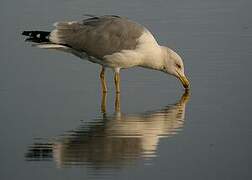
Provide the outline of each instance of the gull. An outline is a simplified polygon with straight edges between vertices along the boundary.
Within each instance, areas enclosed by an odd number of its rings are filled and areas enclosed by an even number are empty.
[[[45,49],[53,49],[71,53],[83,59],[87,59],[91,62],[101,65],[100,79],[103,93],[107,93],[107,87],[105,77],[105,72],[106,68],[112,68],[115,74],[114,78],[116,93],[120,93],[120,70],[137,66],[140,67],[156,70],[175,76],[180,80],[185,89],[189,89],[189,82],[184,72],[184,66],[182,58],[174,51],[167,47],[159,45],[150,31],[142,25],[127,18],[113,15],[107,15],[103,16],[91,16],[81,21],[61,22],[54,23],[55,29],[50,32],[48,31],[23,31],[22,35],[28,36],[25,41],[30,41],[35,43],[34,46]]]

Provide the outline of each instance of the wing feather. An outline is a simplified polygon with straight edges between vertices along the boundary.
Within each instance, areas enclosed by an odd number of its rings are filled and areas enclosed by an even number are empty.
[[[81,22],[75,22],[77,21],[69,22],[60,22],[55,24],[56,29],[51,32],[50,36],[50,40],[54,43],[65,45],[79,51],[83,51],[92,56],[102,59],[106,55],[110,55],[116,52],[123,50],[130,49],[134,49],[137,45],[137,40],[141,35],[144,30],[144,27],[136,23],[125,18],[120,17],[116,16],[103,16],[99,17],[93,17],[86,19]]]

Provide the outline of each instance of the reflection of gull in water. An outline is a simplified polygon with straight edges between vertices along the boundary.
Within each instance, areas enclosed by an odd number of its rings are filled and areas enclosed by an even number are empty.
[[[119,112],[120,108],[120,104],[119,93],[116,99],[116,114],[112,116],[107,116],[105,112],[106,107],[105,105],[106,97],[103,97],[102,107],[103,109],[103,118],[99,119],[94,122],[82,125],[75,130],[64,134],[64,135],[49,143],[37,143],[31,146],[26,156],[27,160],[32,161],[49,160],[53,158],[59,166],[83,164],[87,164],[92,167],[117,167],[121,165],[130,163],[140,157],[147,157],[149,158],[155,156],[159,139],[159,138],[172,136],[182,129],[184,124],[185,106],[189,98],[188,93],[185,93],[181,98],[178,103],[166,107],[160,110],[154,111],[149,111],[145,113],[130,115],[123,115]]]

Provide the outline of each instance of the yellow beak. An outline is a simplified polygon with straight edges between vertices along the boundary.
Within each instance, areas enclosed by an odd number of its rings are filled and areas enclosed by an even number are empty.
[[[189,89],[190,84],[188,79],[186,78],[187,77],[178,73],[178,77],[183,85],[183,86],[185,89]]]

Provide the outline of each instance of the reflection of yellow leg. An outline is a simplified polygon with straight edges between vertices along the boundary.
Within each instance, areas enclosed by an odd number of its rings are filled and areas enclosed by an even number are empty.
[[[105,69],[103,66],[102,69],[100,73],[101,84],[102,86],[102,90],[105,94],[107,91],[107,89],[105,77]]]
[[[116,93],[115,104],[115,112],[120,112],[120,93]]]
[[[115,72],[114,80],[116,89],[116,93],[120,93],[120,76],[119,72]]]
[[[101,111],[102,113],[106,113],[106,105],[107,97],[107,93],[104,93],[103,91],[102,96],[101,107]]]

